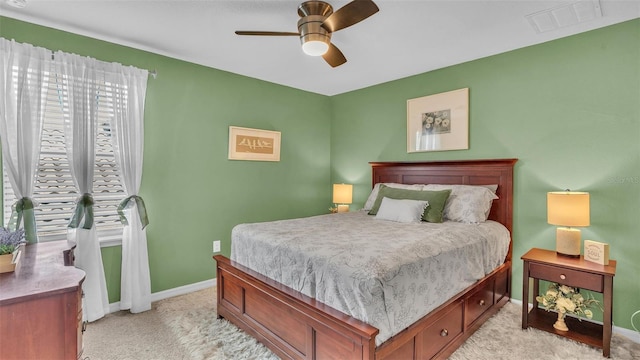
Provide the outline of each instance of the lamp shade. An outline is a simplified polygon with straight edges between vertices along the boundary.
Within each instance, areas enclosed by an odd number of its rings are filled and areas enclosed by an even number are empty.
[[[352,204],[352,189],[353,185],[349,184],[333,184],[333,204]]]
[[[554,225],[571,227],[590,226],[590,212],[589,193],[585,192],[580,192],[564,191],[562,192],[551,192],[547,193],[547,219],[548,223]]]

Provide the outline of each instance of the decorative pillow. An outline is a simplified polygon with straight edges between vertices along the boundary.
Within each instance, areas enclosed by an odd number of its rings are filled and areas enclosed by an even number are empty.
[[[387,220],[405,223],[417,223],[421,222],[423,214],[429,203],[425,201],[405,199],[393,199],[385,197],[381,200],[381,204],[375,218],[378,219]]]
[[[418,190],[422,190],[424,185],[420,184],[411,184],[389,183],[377,183],[372,190],[362,210],[367,210],[367,211],[371,210],[377,198],[380,187],[383,184],[388,187],[406,189]]]
[[[448,185],[431,184],[424,186],[425,190],[438,190],[451,189],[451,193],[444,209],[444,219],[449,220],[466,223],[478,223],[486,221],[490,212],[492,201],[498,198],[492,190],[487,186],[463,185]]]
[[[493,184],[489,185],[472,185],[475,186],[485,187],[487,188],[493,192],[495,194],[497,190],[498,186],[498,184]]]
[[[388,187],[384,184],[380,186],[377,199],[369,212],[370,215],[376,215],[383,198],[386,197],[393,199],[404,199],[428,201],[429,205],[422,217],[424,221],[439,223],[443,222],[443,211],[451,190],[447,189],[439,191],[423,191]]]

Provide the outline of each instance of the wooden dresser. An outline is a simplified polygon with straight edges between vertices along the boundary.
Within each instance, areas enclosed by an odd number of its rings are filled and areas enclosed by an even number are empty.
[[[0,359],[79,359],[83,351],[82,338],[83,327],[82,318],[82,283],[85,277],[85,272],[73,266],[73,254],[70,250],[66,240],[28,245],[24,247],[22,256],[14,272],[0,274]]]

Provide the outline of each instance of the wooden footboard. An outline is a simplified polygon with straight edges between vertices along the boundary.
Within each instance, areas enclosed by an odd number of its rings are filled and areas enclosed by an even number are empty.
[[[280,357],[285,359],[374,359],[375,338],[379,330],[366,324],[257,273],[222,256],[217,255],[213,257],[217,262],[217,306],[218,316],[227,319],[259,340]]]
[[[259,274],[220,255],[216,255],[217,267],[217,307],[218,317],[225,318],[257,339],[283,359],[434,359],[445,358],[455,351],[475,330],[509,300],[511,263],[507,262],[483,279],[451,299],[411,326],[376,348],[374,339],[379,330]]]

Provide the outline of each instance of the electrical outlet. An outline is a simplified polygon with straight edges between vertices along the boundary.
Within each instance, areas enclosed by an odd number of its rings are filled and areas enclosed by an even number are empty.
[[[220,245],[221,247],[220,240],[214,240],[213,243],[213,252],[216,253],[221,252]]]

